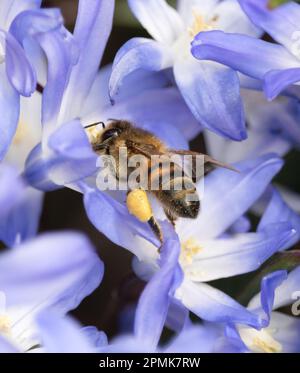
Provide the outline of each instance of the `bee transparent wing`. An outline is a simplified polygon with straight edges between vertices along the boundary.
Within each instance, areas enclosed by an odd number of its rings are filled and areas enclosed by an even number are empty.
[[[231,165],[217,160],[207,155],[204,155],[205,161],[205,168],[207,168],[207,172],[216,167],[226,168],[227,169],[235,172],[239,172],[236,168]]]
[[[138,143],[130,140],[127,140],[126,143],[127,148],[131,149],[132,150],[136,153],[138,154],[142,154],[148,158],[149,158],[150,160],[151,156],[158,155],[162,155],[162,153],[158,151],[157,147],[151,144],[142,143]]]
[[[238,170],[226,163],[221,162],[213,158],[208,155],[188,150],[172,150],[172,149],[168,151],[170,155],[174,154],[184,157],[183,161],[184,167],[185,172],[191,176],[194,182],[196,182],[209,172],[216,167],[220,167],[228,169],[232,171],[238,172]],[[189,156],[185,158],[184,156]]]

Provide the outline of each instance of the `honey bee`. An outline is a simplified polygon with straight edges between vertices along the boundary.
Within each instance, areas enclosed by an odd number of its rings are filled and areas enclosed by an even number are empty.
[[[194,175],[187,175],[179,164],[172,162],[162,161],[152,164],[153,156],[160,156],[165,155],[169,157],[175,154],[180,156],[189,155],[194,159],[197,155],[203,156],[204,162],[204,173],[208,172],[212,167],[223,167],[232,170],[236,170],[229,165],[218,161],[207,155],[187,150],[177,150],[169,149],[162,141],[149,131],[136,127],[129,121],[112,119],[110,123],[106,126],[103,122],[98,122],[85,127],[89,132],[89,136],[93,150],[100,155],[106,154],[112,156],[116,162],[116,178],[120,175],[119,162],[119,150],[122,146],[127,148],[128,158],[134,155],[142,155],[148,160],[144,170],[149,176],[148,192],[155,196],[163,208],[166,216],[171,223],[175,226],[176,219],[180,217],[194,219],[198,216],[200,208],[200,202],[195,183]],[[146,190],[139,188],[138,189],[128,190],[126,202],[129,212],[142,222],[147,222],[162,244],[163,236],[162,231],[157,221],[154,216]],[[169,176],[169,187],[165,188],[163,175],[168,172]],[[102,123],[103,130],[99,132],[92,129]],[[128,166],[128,176],[133,171]],[[153,185],[159,185],[155,190],[150,187]],[[196,198],[188,199],[191,194]],[[176,188],[180,184],[181,188]]]

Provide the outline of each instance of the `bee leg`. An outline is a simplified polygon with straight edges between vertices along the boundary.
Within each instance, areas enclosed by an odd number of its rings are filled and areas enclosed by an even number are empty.
[[[159,225],[153,215],[148,221],[148,223],[150,227],[160,241],[162,245],[163,242],[163,237],[161,229]],[[160,249],[159,250],[160,252]]]
[[[168,220],[170,221],[174,228],[175,228],[175,226],[177,218],[174,214],[172,214],[170,210],[166,209],[164,209],[165,214]]]
[[[126,202],[129,212],[142,222],[148,223],[152,230],[159,239],[162,244],[163,242],[163,237],[161,229],[159,225],[155,219],[153,215],[152,209],[146,191],[142,189],[136,189],[128,192]]]

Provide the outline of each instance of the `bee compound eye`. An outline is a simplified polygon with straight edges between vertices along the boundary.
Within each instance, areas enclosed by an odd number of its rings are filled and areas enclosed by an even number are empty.
[[[119,135],[120,131],[119,129],[113,128],[114,129],[109,129],[103,133],[102,137],[102,141],[105,141],[109,139],[110,138],[115,137]]]

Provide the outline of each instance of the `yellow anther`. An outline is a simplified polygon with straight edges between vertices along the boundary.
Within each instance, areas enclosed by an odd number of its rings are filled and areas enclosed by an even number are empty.
[[[198,254],[203,248],[201,246],[195,238],[192,237],[188,239],[181,244],[181,253],[180,257],[181,261],[186,262],[184,263],[190,264],[193,262],[194,256]]]
[[[11,324],[10,319],[8,316],[4,315],[0,315],[0,334],[6,335],[10,335],[11,328]]]
[[[266,339],[265,340],[258,337],[254,338],[253,343],[254,346],[266,353],[279,353],[282,351],[282,347],[280,343],[270,336]]]
[[[282,352],[282,345],[276,340],[274,338],[271,333],[273,332],[269,329],[263,329],[259,331],[254,329],[246,328],[239,330],[241,337],[250,350],[254,352],[273,353],[278,353]]]
[[[208,31],[213,29],[213,27],[211,23],[206,23],[203,16],[195,9],[193,9],[192,12],[193,16],[193,20],[192,25],[188,28],[188,32],[191,37],[194,38],[199,32],[204,31]]]
[[[25,122],[20,121],[18,124],[16,132],[13,139],[13,144],[15,145],[19,145],[25,141],[26,141],[26,137],[28,137],[29,133],[28,129]]]

